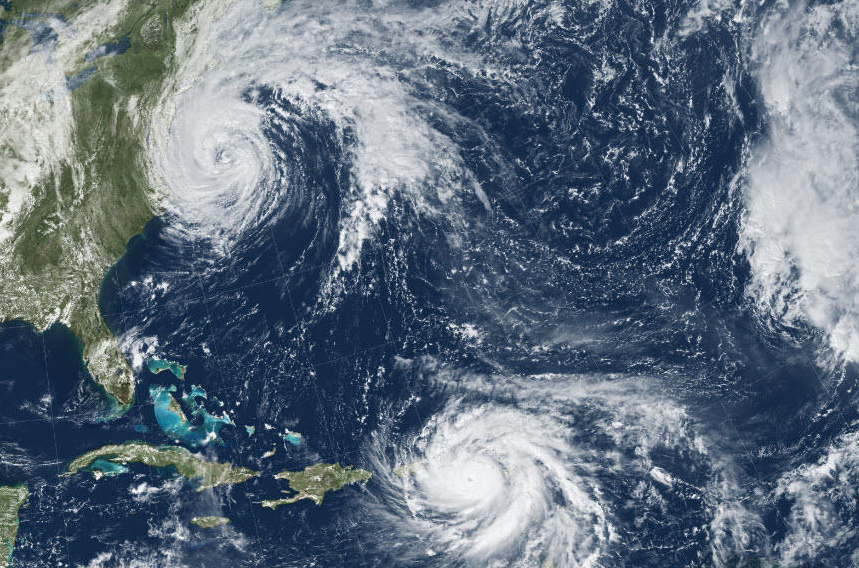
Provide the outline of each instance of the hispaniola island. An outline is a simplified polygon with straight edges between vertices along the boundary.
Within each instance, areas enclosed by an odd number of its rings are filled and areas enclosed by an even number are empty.
[[[848,0],[0,0],[0,568],[859,568],[859,2]]]

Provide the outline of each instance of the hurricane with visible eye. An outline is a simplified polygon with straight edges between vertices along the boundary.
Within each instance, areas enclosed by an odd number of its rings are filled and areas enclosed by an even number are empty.
[[[167,208],[176,215],[176,225],[222,245],[240,239],[246,231],[272,224],[288,208],[311,207],[317,189],[306,184],[326,166],[343,167],[347,179],[337,189],[339,222],[329,230],[339,235],[334,273],[352,268],[359,259],[361,249],[385,215],[389,200],[395,195],[406,200],[424,216],[445,213],[454,224],[464,194],[488,208],[487,197],[462,160],[459,148],[446,132],[467,120],[446,107],[416,98],[415,88],[398,75],[421,63],[423,49],[437,49],[444,58],[455,58],[460,52],[426,40],[422,34],[403,35],[397,42],[403,59],[385,57],[381,51],[399,32],[393,31],[404,23],[393,10],[390,15],[357,13],[320,3],[285,3],[272,11],[250,3],[239,4],[212,31],[209,47],[218,65],[207,73],[161,113],[170,119],[165,131],[166,143],[153,144],[153,157],[164,180]],[[318,120],[331,127],[320,134],[343,153],[336,156],[313,155],[307,140],[293,139],[284,125],[309,124]],[[409,22],[418,29],[433,22]]]
[[[443,552],[437,564],[580,567],[604,566],[607,561],[634,561],[634,551],[624,550],[620,543],[640,540],[665,523],[682,522],[691,530],[711,533],[712,555],[730,558],[741,540],[761,532],[761,520],[738,501],[740,474],[733,463],[721,457],[682,407],[657,398],[640,387],[641,379],[602,380],[598,377],[544,376],[519,379],[489,378],[434,369],[440,380],[471,393],[452,398],[415,434],[380,433],[371,443],[383,492],[366,510],[372,526],[389,526],[364,544],[376,551],[392,549],[403,557],[434,565],[434,556]],[[635,391],[634,402],[624,397]]]
[[[170,128],[166,151],[160,161],[163,176],[169,187],[169,203],[184,226],[216,238],[227,233],[240,233],[252,225],[265,222],[276,205],[278,193],[286,188],[280,188],[272,145],[261,128],[264,117],[261,109],[243,98],[241,92],[229,92],[230,85],[204,83],[183,94]]]
[[[670,188],[677,177],[706,178],[708,154],[682,156],[674,144],[700,144],[715,128],[708,117],[691,116],[679,142],[670,125],[637,124],[661,87],[636,74],[631,63],[605,54],[601,72],[581,80],[613,103],[601,111],[611,123],[597,165],[591,167],[594,140],[572,126],[601,97],[576,95],[576,77],[563,72],[564,91],[543,99],[539,81],[559,80],[557,68],[529,84],[527,78],[557,41],[592,25],[593,12],[608,17],[597,4],[576,11],[550,2],[532,8],[520,2],[442,3],[438,12],[397,3],[372,8],[299,1],[268,8],[240,2],[212,30],[208,47],[217,64],[179,98],[160,158],[175,229],[212,243],[215,249],[249,248],[296,220],[314,225],[315,237],[277,251],[294,259],[296,268],[313,256],[326,268],[307,325],[335,312],[348,293],[336,284],[380,270],[385,279],[369,282],[406,299],[382,309],[386,318],[425,305],[415,281],[437,293],[439,321],[455,326],[464,312],[483,322],[487,356],[499,374],[449,380],[469,394],[445,396],[421,427],[394,436],[397,420],[378,420],[367,456],[375,465],[369,505],[355,504],[368,515],[354,521],[367,550],[400,563],[579,567],[640,562],[653,551],[624,545],[658,538],[684,551],[685,559],[711,555],[727,566],[748,541],[767,549],[757,514],[740,505],[738,487],[744,475],[678,402],[660,400],[641,377],[542,375],[512,380],[505,370],[522,364],[508,354],[532,349],[531,360],[566,343],[562,338],[538,339],[540,325],[562,327],[565,298],[619,287],[636,262],[676,267],[677,260],[657,246],[652,259],[635,244],[667,233],[684,247],[686,235],[670,234],[710,222],[696,217],[706,196],[694,196],[688,219],[673,215]],[[616,92],[612,64],[635,78],[641,91]],[[656,57],[671,61],[679,42],[653,47]],[[506,296],[517,298],[502,316],[491,306]],[[549,211],[556,217],[530,225],[534,212]],[[418,337],[426,330],[415,322],[402,335]],[[687,532],[666,532],[665,525],[684,522]],[[568,162],[575,171],[564,179],[555,174]],[[417,250],[433,251],[429,259],[411,260]],[[618,182],[606,191],[603,168]],[[527,182],[533,193],[508,189]],[[534,42],[534,61],[521,43]],[[517,327],[519,342],[504,327]]]
[[[604,511],[588,480],[579,478],[575,461],[581,458],[569,443],[569,431],[561,424],[548,418],[509,408],[489,406],[470,408],[452,400],[443,413],[430,421],[411,447],[400,452],[397,459],[414,465],[408,474],[400,476],[402,500],[418,530],[425,531],[433,540],[427,547],[456,553],[476,562],[523,554],[523,548],[535,549],[530,554],[542,552],[562,566],[592,565],[599,556],[611,530]]]
[[[55,368],[57,333],[23,335],[0,355],[27,358],[11,396],[26,403],[2,408],[4,462],[35,490],[21,518],[22,565],[201,565],[465,568],[739,567],[855,564],[859,530],[856,520],[859,325],[856,203],[857,171],[857,3],[541,0],[239,0],[227,2],[157,0],[159,5],[190,6],[186,15],[135,4],[146,13],[124,52],[99,55],[69,96],[77,110],[88,85],[101,88],[109,56],[121,80],[145,46],[176,51],[165,81],[147,88],[139,117],[144,136],[126,145],[140,150],[161,208],[102,283],[99,307],[138,375],[137,400],[192,384],[220,407],[217,444],[178,434],[154,405],[133,405],[124,419],[97,429],[75,423],[71,409],[100,402],[71,377],[53,399]],[[64,479],[54,492],[55,463],[69,447],[133,435],[156,444],[179,443],[262,473],[247,484],[197,493],[155,471]],[[58,240],[71,234],[50,207],[40,207],[22,242],[38,249],[51,226]],[[68,517],[69,549],[46,558],[42,545],[60,533],[58,522],[28,523],[27,513],[61,509]],[[134,496],[133,515],[110,516],[111,535],[80,534],[115,509],[92,506],[95,483],[107,503]],[[191,398],[165,398],[185,426],[205,435],[205,414]],[[214,533],[176,531],[196,518],[230,518]],[[0,32],[31,59],[24,32],[1,18]],[[154,375],[152,357],[181,362],[181,373]],[[93,172],[115,159],[98,140]],[[171,500],[169,508],[143,506],[158,492]],[[56,132],[87,133],[79,118]],[[292,485],[296,476],[316,486],[312,495]],[[156,42],[168,26],[176,31],[170,46]],[[30,437],[34,424],[56,427]],[[32,156],[55,155],[50,144]]]

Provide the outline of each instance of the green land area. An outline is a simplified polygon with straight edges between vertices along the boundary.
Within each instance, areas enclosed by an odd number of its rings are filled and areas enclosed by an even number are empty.
[[[100,477],[109,473],[103,470],[103,462],[121,465],[139,463],[158,468],[170,468],[183,477],[198,483],[197,491],[201,491],[217,486],[237,484],[259,475],[260,472],[243,467],[236,467],[229,463],[225,463],[210,461],[181,447],[165,446],[154,446],[136,440],[121,444],[104,446],[86,453],[73,460],[67,468],[67,475],[83,471],[92,471],[95,476]],[[116,474],[116,470],[112,470],[109,474]]]
[[[392,472],[395,476],[400,478],[408,476],[412,474],[420,468],[423,463],[418,461],[401,465],[394,468]]]
[[[287,479],[290,487],[297,495],[280,499],[266,500],[262,501],[262,506],[274,509],[279,506],[294,503],[303,499],[308,499],[321,506],[325,494],[329,491],[336,491],[348,484],[364,482],[370,479],[372,473],[361,469],[354,469],[350,466],[343,467],[339,464],[327,464],[323,463],[309,466],[302,471],[283,471],[273,477],[280,479]]]
[[[19,525],[18,514],[19,510],[26,503],[29,493],[26,485],[19,485],[15,486],[0,486],[0,568],[5,568],[11,564],[12,555]]]
[[[187,369],[187,367],[175,361],[164,360],[155,358],[151,358],[147,360],[147,367],[152,374],[157,374],[167,370],[171,372],[178,379],[183,380]]]
[[[90,373],[115,403],[114,417],[124,413],[134,400],[134,375],[99,310],[98,293],[105,274],[123,253],[128,242],[159,209],[160,192],[152,180],[158,179],[147,140],[156,115],[161,117],[180,84],[206,66],[203,32],[217,3],[188,0],[117,0],[109,2],[90,0],[12,0],[10,8],[0,7],[0,27],[6,27],[0,38],[0,275],[0,322],[21,319],[43,330],[57,321],[67,326],[80,341],[81,354]],[[33,36],[22,25],[37,20],[61,30],[51,51],[34,50]],[[128,40],[127,50],[100,56],[99,47]]]
[[[199,516],[191,519],[191,523],[205,529],[211,529],[231,522],[228,518],[217,516]]]

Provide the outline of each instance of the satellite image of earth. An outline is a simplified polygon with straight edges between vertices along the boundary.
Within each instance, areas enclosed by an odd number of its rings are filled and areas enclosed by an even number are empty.
[[[823,568],[859,567],[859,1],[841,0],[0,0],[0,568],[365,568]]]

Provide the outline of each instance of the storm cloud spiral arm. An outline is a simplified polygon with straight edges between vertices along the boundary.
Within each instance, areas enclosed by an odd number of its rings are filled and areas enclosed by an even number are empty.
[[[712,442],[699,432],[686,410],[641,389],[633,379],[548,375],[524,378],[480,377],[430,365],[433,374],[448,386],[455,384],[468,392],[452,399],[414,435],[401,436],[388,429],[375,436],[371,446],[382,492],[364,510],[385,528],[363,546],[380,550],[396,550],[399,557],[441,566],[450,560],[440,552],[454,553],[469,565],[500,562],[517,567],[548,563],[558,566],[601,566],[614,555],[618,543],[666,523],[682,522],[693,531],[705,531],[712,536],[711,551],[717,566],[730,566],[736,550],[751,538],[761,538],[761,518],[741,504],[739,484],[742,474],[732,461],[718,455]],[[626,493],[626,503],[611,497]],[[492,389],[495,400],[487,399],[486,389]],[[399,422],[394,418],[389,426],[396,430]],[[634,401],[625,397],[635,392]]]
[[[250,102],[241,99],[241,93],[230,93],[224,90],[222,85],[203,85],[186,95],[194,103],[180,104],[172,123],[168,145],[162,164],[163,174],[170,186],[170,202],[177,208],[176,214],[202,231],[213,229],[217,232],[240,232],[256,220],[265,219],[268,207],[272,207],[276,201],[272,193],[279,190],[272,149],[262,129],[262,111]]]
[[[25,567],[290,566],[450,568],[769,567],[857,566],[859,455],[859,200],[859,7],[855,1],[447,0],[156,0],[152,3],[44,0],[44,12],[0,0],[0,412],[0,521],[0,558]]]
[[[218,65],[179,99],[169,125],[167,148],[155,156],[168,187],[167,207],[175,207],[180,221],[233,238],[252,225],[265,223],[292,200],[311,199],[307,188],[295,187],[286,170],[303,169],[310,178],[319,171],[325,156],[303,163],[303,156],[290,152],[290,145],[308,142],[281,140],[283,123],[310,121],[316,114],[333,127],[329,135],[342,147],[349,178],[342,188],[337,257],[339,269],[349,269],[357,262],[361,247],[385,214],[389,200],[396,194],[409,200],[423,214],[451,213],[449,206],[464,192],[475,195],[486,205],[486,196],[464,164],[444,122],[457,120],[450,110],[417,99],[412,85],[397,76],[417,63],[419,49],[442,49],[434,43],[411,45],[409,33],[402,36],[404,61],[388,60],[373,53],[389,42],[394,29],[404,24],[393,10],[390,18],[356,15],[348,10],[314,3],[282,5],[273,12],[245,2],[213,29],[209,45]],[[266,102],[255,99],[261,90],[272,95]]]
[[[610,530],[601,506],[577,477],[570,461],[575,454],[564,439],[562,426],[529,414],[503,408],[481,407],[469,409],[455,400],[442,415],[434,417],[411,450],[398,456],[406,466],[399,480],[390,480],[403,493],[399,497],[415,525],[413,530],[426,533],[430,540],[426,545],[431,550],[455,550],[476,563],[521,554],[527,558],[535,552],[522,549],[546,546],[562,565],[593,565]]]

